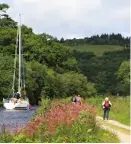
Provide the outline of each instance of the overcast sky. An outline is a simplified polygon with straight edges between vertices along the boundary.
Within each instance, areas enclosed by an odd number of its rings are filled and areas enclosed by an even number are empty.
[[[10,8],[7,13],[16,21],[18,21],[18,13],[21,13],[22,17],[22,23],[32,28],[35,33],[47,33],[58,38],[64,37],[65,38],[72,38],[76,37],[77,38],[89,36],[96,34],[108,33],[109,34],[114,32],[115,33],[120,33],[124,36],[129,36],[130,34],[130,0],[0,0],[0,3],[5,3],[9,4]]]

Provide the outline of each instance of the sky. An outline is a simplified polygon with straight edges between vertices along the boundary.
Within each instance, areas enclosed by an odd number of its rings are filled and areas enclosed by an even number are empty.
[[[7,11],[10,16],[16,21],[20,20],[18,16],[20,12],[22,16],[21,19],[23,24],[27,26],[32,28],[35,33],[46,33],[58,38],[59,39],[63,37],[64,39],[71,38],[78,38],[89,37],[93,35],[105,33],[111,34],[112,33],[120,33],[125,37],[130,35],[130,0],[0,0],[0,3],[7,3],[10,7],[8,11]]]

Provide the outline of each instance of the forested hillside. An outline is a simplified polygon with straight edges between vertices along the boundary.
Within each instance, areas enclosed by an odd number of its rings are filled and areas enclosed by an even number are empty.
[[[82,38],[76,39],[77,38],[69,39],[65,39],[64,41],[64,38],[61,38],[60,42],[70,46],[83,45],[87,44],[90,45],[90,44],[93,45],[114,45],[128,47],[129,49],[130,43],[129,45],[130,41],[130,39],[131,38],[127,37],[126,38],[121,35],[120,33],[116,34],[112,33],[113,34],[106,34],[96,35],[89,37]]]
[[[86,52],[74,51],[72,47],[74,44],[74,40],[63,40],[63,39],[59,41],[54,37],[44,33],[42,34],[35,34],[32,29],[22,24],[22,39],[24,51],[24,57],[26,69],[26,86],[27,94],[32,104],[37,103],[41,96],[48,96],[52,98],[57,97],[65,97],[70,96],[73,94],[79,94],[83,97],[93,96],[97,94],[106,93],[114,94],[127,95],[129,94],[129,38],[124,38],[120,35],[110,35],[111,42],[109,43],[112,45],[120,45],[127,48],[118,51],[106,52],[100,56],[96,56],[94,52]],[[10,7],[5,4],[0,4],[0,99],[5,98],[12,95],[12,91],[13,71],[13,63],[15,51],[16,43],[17,28],[17,24],[5,11]],[[108,45],[107,38],[109,38],[109,35],[103,35],[80,40],[75,41],[80,44],[84,41],[90,44],[104,44]],[[97,42],[93,43],[91,39],[97,38]],[[102,37],[106,42],[101,43]],[[70,41],[71,44],[67,43]],[[101,47],[98,48],[101,49]]]
[[[106,93],[116,95],[116,94],[123,95],[129,95],[129,80],[130,76],[129,72],[130,70],[130,66],[129,57],[130,59],[129,49],[125,50],[115,51],[105,53],[101,56],[96,56],[94,53],[90,52],[84,52],[74,51],[73,55],[74,55],[79,62],[79,67],[84,75],[88,77],[88,80],[95,84],[95,88],[97,89],[97,92],[102,94]]]

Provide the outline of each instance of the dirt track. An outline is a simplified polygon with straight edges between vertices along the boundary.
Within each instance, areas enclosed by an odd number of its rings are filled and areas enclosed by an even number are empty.
[[[128,134],[123,131],[123,132],[118,129],[111,127],[113,126],[117,126],[117,127],[125,130],[129,132],[130,132],[131,128],[130,126],[125,125],[113,120],[103,120],[103,118],[99,116],[96,117],[96,118],[99,123],[100,124],[102,128],[114,133],[119,137],[120,141],[120,143],[130,143],[131,142],[130,138],[130,134]],[[109,126],[108,124],[109,122]]]

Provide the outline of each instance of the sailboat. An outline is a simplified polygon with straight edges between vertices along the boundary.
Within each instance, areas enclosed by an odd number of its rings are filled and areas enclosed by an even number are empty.
[[[26,110],[30,108],[30,106],[28,98],[26,96],[25,91],[26,93],[25,88],[25,84],[24,67],[23,50],[22,44],[21,27],[21,17],[19,13],[20,21],[18,24],[17,34],[16,45],[15,53],[14,66],[13,85],[12,83],[12,92],[14,96],[10,97],[12,98],[8,98],[3,102],[3,106],[7,109],[10,110],[15,109]],[[16,69],[18,72],[18,90],[17,95],[19,95],[19,97],[13,97],[15,96],[14,94],[16,85],[15,80],[16,82]],[[18,71],[16,67],[17,63],[17,56],[18,58]],[[24,89],[24,94],[22,92]],[[24,95],[24,97],[22,96]]]

